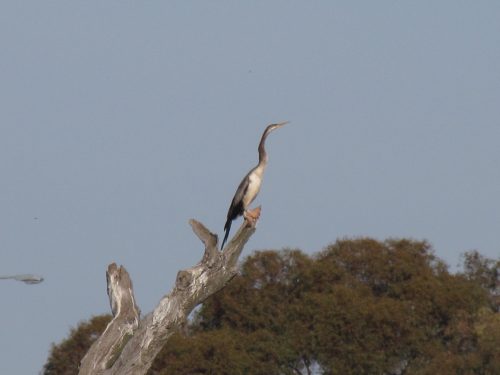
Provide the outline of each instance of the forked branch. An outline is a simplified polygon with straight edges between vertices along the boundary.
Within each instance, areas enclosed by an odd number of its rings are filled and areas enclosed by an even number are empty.
[[[131,280],[124,267],[118,267],[113,263],[108,266],[107,275],[108,292],[113,318],[101,336],[91,347],[81,362],[79,375],[119,375],[139,375],[146,374],[156,356],[167,342],[169,338],[185,324],[188,316],[194,308],[212,294],[224,287],[237,273],[237,263],[244,246],[255,231],[255,225],[260,213],[260,206],[254,212],[253,219],[246,218],[235,235],[223,251],[218,251],[218,236],[212,233],[201,223],[193,219],[189,222],[194,232],[206,247],[201,261],[193,267],[179,271],[174,287],[171,292],[162,298],[154,310],[139,321],[139,310],[136,305]]]

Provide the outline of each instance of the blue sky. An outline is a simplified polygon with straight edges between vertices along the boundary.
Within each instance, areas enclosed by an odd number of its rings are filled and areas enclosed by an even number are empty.
[[[338,238],[359,236],[424,238],[432,243],[437,254],[454,269],[464,251],[475,249],[492,258],[500,255],[500,147],[500,3],[494,1],[382,2],[314,1],[194,2],[182,1],[5,1],[0,4],[0,177],[0,274],[31,273],[43,275],[46,281],[36,286],[0,279],[2,298],[0,334],[0,374],[35,374],[43,367],[51,343],[60,341],[78,321],[109,311],[105,283],[105,270],[110,261],[122,264],[130,271],[141,310],[147,313],[169,289],[178,270],[193,265],[202,257],[202,243],[192,234],[187,220],[196,218],[221,235],[229,203],[242,176],[257,163],[257,142],[267,123],[290,120],[291,124],[271,134],[267,143],[270,160],[261,192],[256,201],[263,209],[258,229],[245,249],[244,256],[257,249],[299,248],[312,254]]]

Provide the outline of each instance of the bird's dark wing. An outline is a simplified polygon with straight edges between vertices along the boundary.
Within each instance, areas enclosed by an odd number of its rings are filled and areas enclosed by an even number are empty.
[[[243,204],[243,198],[248,190],[250,179],[248,173],[243,179],[237,189],[234,196],[227,214],[227,219],[234,220],[239,216],[243,214],[244,209]]]
[[[245,194],[248,189],[249,183],[249,174],[247,174],[241,182],[237,189],[230,206],[227,215],[227,219],[224,227],[225,235],[222,243],[221,250],[222,250],[226,241],[228,237],[231,226],[232,221],[239,216],[243,214],[244,209],[243,204],[243,198]]]

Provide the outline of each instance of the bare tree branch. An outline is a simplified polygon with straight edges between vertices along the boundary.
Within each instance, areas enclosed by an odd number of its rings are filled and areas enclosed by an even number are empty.
[[[118,267],[114,262],[108,266],[106,274],[108,292],[113,318],[101,336],[89,350],[83,359],[81,364],[80,373],[87,374],[96,374],[110,367],[115,361],[117,357],[138,326],[140,313],[135,303],[135,299],[133,293],[132,283],[128,273],[124,267]]]
[[[110,264],[107,271],[108,293],[114,318],[100,337],[92,346],[82,361],[79,375],[139,375],[146,374],[156,356],[167,342],[169,338],[185,324],[188,316],[194,308],[212,294],[224,287],[237,274],[237,263],[244,246],[255,231],[255,225],[260,213],[260,206],[253,211],[252,219],[246,218],[235,235],[223,251],[218,251],[218,236],[212,233],[201,223],[191,218],[189,222],[194,232],[206,247],[201,261],[193,267],[179,271],[174,287],[171,292],[162,298],[154,310],[139,321],[139,311],[135,303],[131,280],[125,268]]]

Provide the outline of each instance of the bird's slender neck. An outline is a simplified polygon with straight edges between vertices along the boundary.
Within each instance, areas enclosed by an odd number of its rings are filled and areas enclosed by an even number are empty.
[[[258,150],[259,154],[259,166],[265,167],[267,164],[268,158],[267,154],[265,150],[265,141],[269,132],[266,130],[263,134],[261,140],[259,144]]]

